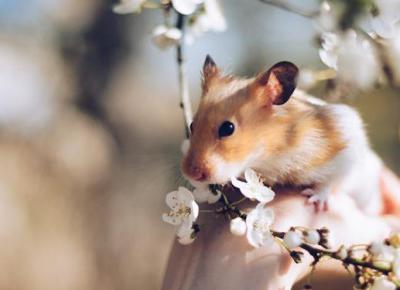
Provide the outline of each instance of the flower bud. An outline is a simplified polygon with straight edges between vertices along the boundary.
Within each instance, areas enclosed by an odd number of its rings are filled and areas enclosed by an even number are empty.
[[[244,235],[246,232],[247,227],[245,221],[244,221],[239,217],[236,218],[231,220],[230,225],[230,230],[232,234],[239,236]]]
[[[320,240],[320,235],[318,231],[314,230],[309,230],[304,232],[304,238],[306,243],[313,244],[318,244]]]
[[[298,232],[294,231],[288,231],[285,235],[283,241],[284,245],[289,249],[292,249],[297,247],[301,245],[302,241],[302,237],[301,236]]]
[[[395,284],[390,281],[385,277],[381,277],[383,276],[376,278],[375,281],[373,283],[371,288],[368,289],[372,290],[395,290],[396,288]]]
[[[344,246],[343,247],[342,245],[336,253],[337,256],[342,260],[346,259],[348,256],[348,252]]]

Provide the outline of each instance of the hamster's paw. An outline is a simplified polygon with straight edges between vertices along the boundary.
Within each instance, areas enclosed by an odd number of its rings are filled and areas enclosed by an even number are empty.
[[[327,211],[329,209],[328,202],[328,191],[326,190],[316,190],[311,188],[307,188],[302,191],[301,194],[307,196],[308,198],[307,203],[309,204],[313,204],[315,209],[315,212],[323,211]]]

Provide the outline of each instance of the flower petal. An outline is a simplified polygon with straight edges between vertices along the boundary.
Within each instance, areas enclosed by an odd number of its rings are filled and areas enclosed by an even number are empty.
[[[247,235],[246,236],[249,243],[254,247],[258,247],[262,246],[262,236],[259,232],[255,231],[253,227],[249,228],[248,226],[247,233]]]
[[[193,243],[194,239],[191,236],[191,235],[188,236],[178,237],[178,242],[183,245],[189,245],[189,244]]]
[[[184,220],[177,230],[177,236],[180,237],[184,237],[190,235],[193,231],[192,227],[193,225],[192,221],[188,220],[190,219],[185,219],[187,220]]]
[[[248,183],[240,181],[237,178],[233,177],[232,176],[231,181],[232,185],[240,190],[241,193],[245,196],[251,199],[255,198],[254,197],[253,191],[252,191],[250,186]]]
[[[225,18],[222,11],[221,7],[218,2],[219,1],[213,0],[205,0],[204,5],[207,18],[208,26],[209,29],[216,32],[221,32],[226,30],[227,26]]]
[[[247,182],[251,184],[257,184],[257,185],[261,183],[258,175],[253,169],[249,168],[247,170],[246,168],[244,175]]]
[[[162,220],[165,222],[176,226],[181,224],[182,223],[182,219],[178,218],[180,217],[171,216],[167,214],[164,213],[162,216]]]
[[[165,201],[169,208],[174,209],[178,206],[179,202],[178,195],[178,191],[174,191],[167,194],[166,197]]]
[[[193,200],[191,203],[191,207],[190,205],[191,210],[190,219],[191,221],[195,221],[197,219],[199,212],[199,207],[195,201]]]
[[[243,182],[239,180],[235,177],[231,177],[231,182],[233,186],[239,189],[241,189],[241,187],[246,186],[247,186],[247,183],[245,182]]]
[[[180,201],[187,205],[191,204],[192,201],[194,201],[194,197],[193,194],[186,188],[181,186],[178,188],[178,192],[177,194],[179,201]]]
[[[267,222],[269,226],[273,224],[275,217],[274,211],[270,208],[264,208],[263,206],[263,211],[261,213],[261,219],[265,222]]]
[[[395,290],[396,288],[395,284],[387,279],[387,277],[381,276],[380,276],[374,281],[370,290]]]
[[[270,232],[266,232],[266,234],[265,232],[262,238],[261,245],[262,246],[270,246],[274,241],[274,239],[271,233]]]
[[[180,244],[187,245],[193,242],[194,241],[193,234],[193,224],[191,221],[187,220],[186,219],[178,229],[177,232],[178,241]]]
[[[273,200],[275,196],[275,193],[269,188],[265,186],[259,186],[257,189],[255,196],[255,197],[259,202],[263,203],[267,203]]]
[[[173,7],[180,13],[184,15],[188,15],[193,13],[196,9],[197,5],[196,1],[186,0],[172,0]]]

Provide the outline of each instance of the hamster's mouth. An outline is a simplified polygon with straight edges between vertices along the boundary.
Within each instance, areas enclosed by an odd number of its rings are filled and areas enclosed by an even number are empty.
[[[212,177],[207,179],[208,180],[201,181],[195,180],[189,177],[183,173],[183,175],[185,178],[193,187],[198,188],[203,188],[210,185],[224,185],[230,182],[231,178],[227,178],[221,179],[218,180]]]

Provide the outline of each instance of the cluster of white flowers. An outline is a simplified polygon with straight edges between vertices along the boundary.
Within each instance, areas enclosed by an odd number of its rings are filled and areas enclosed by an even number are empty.
[[[372,262],[378,264],[389,265],[390,267],[391,275],[389,275],[390,279],[385,276],[381,276],[375,279],[370,288],[372,290],[392,290],[397,289],[396,284],[392,281],[400,281],[400,236],[396,234],[387,240],[383,242],[374,242],[369,246],[368,250],[371,256]]]
[[[375,9],[369,8],[364,8],[364,14],[356,16],[352,27],[341,27],[340,23],[343,12],[346,8],[340,3],[336,3],[332,1],[323,1],[318,12],[314,18],[321,44],[319,55],[322,62],[329,68],[334,70],[337,83],[343,85],[348,88],[364,90],[372,87],[383,79],[383,73],[389,68],[392,75],[387,78],[393,78],[395,82],[400,83],[400,1],[394,0],[375,0]],[[299,84],[301,88],[308,89],[314,86],[318,80],[318,75],[306,67],[300,75]]]
[[[255,208],[248,212],[246,218],[239,216],[231,220],[230,225],[230,230],[232,234],[240,236],[246,234],[247,239],[250,244],[255,247],[267,246],[272,243],[274,239],[270,228],[274,221],[274,211],[270,208],[266,207],[266,204],[272,201],[276,194],[268,187],[264,185],[259,175],[253,169],[246,169],[244,175],[246,181],[241,181],[236,178],[231,179],[232,185],[240,190],[241,193],[248,199],[259,202]],[[221,197],[221,193],[213,194],[207,186],[197,188],[192,192],[182,186],[176,191],[167,194],[166,201],[171,210],[169,213],[162,216],[164,221],[169,223],[178,227],[177,234],[179,243],[188,244],[194,240],[196,232],[194,224],[198,216],[199,211],[199,207],[196,202],[202,203],[207,201],[209,204],[216,203]],[[321,234],[316,230],[297,230],[293,228],[284,235],[283,242],[287,249],[291,250],[299,246],[303,243],[315,245],[319,244],[321,240]],[[183,151],[185,151],[187,146],[183,145]]]
[[[221,8],[217,0],[177,0],[161,1],[159,5],[155,5],[155,4],[146,0],[121,0],[121,2],[113,6],[113,12],[121,14],[140,13],[143,8],[159,8],[169,10],[172,8],[179,14],[188,17],[187,28],[184,41],[189,44],[193,43],[195,38],[199,37],[204,33],[209,31],[220,32],[225,31],[227,26],[226,21]],[[175,46],[181,41],[184,34],[180,28],[169,24],[163,24],[155,27],[153,31],[153,43],[162,50]]]
[[[241,236],[245,235],[249,243],[255,247],[261,247],[270,245],[274,241],[274,237],[271,228],[275,218],[274,211],[265,205],[274,199],[275,193],[268,187],[263,182],[259,175],[253,169],[246,169],[244,173],[244,182],[234,177],[230,179],[233,186],[240,190],[243,196],[249,200],[259,202],[255,207],[247,213],[236,214],[238,216],[230,220],[230,230],[233,235]],[[206,202],[210,204],[220,201],[222,193],[218,191],[211,191],[207,185],[195,188],[192,193],[187,188],[181,187],[176,191],[167,194],[166,199],[166,203],[171,209],[169,213],[162,216],[164,221],[178,227],[177,232],[178,241],[182,244],[189,244],[193,242],[199,228],[196,224],[199,211],[199,205],[195,202],[202,203]],[[281,237],[284,246],[290,251],[301,246],[304,243],[311,245],[318,245],[323,247],[327,247],[327,229],[322,229],[318,230],[298,228],[292,228]],[[187,142],[183,142],[181,151],[185,154],[187,151]],[[341,253],[345,257],[347,253]]]
[[[273,241],[273,237],[270,231],[270,227],[274,220],[274,213],[272,209],[265,207],[266,204],[273,200],[275,194],[271,189],[264,185],[261,179],[255,171],[251,169],[247,169],[244,174],[246,182],[240,181],[234,177],[231,180],[233,186],[239,189],[242,194],[249,199],[258,201],[259,203],[253,210],[249,212],[245,221],[240,216],[231,221],[230,228],[231,232],[236,235],[243,235],[247,233],[247,238],[250,244],[255,247],[265,246],[269,244]]]
[[[319,51],[321,61],[329,67],[337,71],[337,77],[339,81],[359,89],[369,89],[376,81],[380,72],[380,65],[376,51],[369,41],[358,34],[353,30],[349,30],[340,34],[329,32],[322,34],[322,47]]]
[[[274,220],[274,214],[272,209],[264,207],[269,202],[274,198],[275,193],[263,184],[256,172],[251,169],[246,169],[245,174],[246,183],[233,178],[231,179],[235,187],[239,188],[243,195],[252,200],[256,200],[260,202],[253,210],[249,212],[245,221],[240,217],[231,220],[230,228],[232,233],[236,235],[244,235],[247,231],[247,238],[250,244],[256,247],[265,246],[274,240],[270,231],[270,227]],[[196,202],[202,203],[207,201],[209,204],[216,203],[221,197],[221,193],[213,194],[207,186],[195,188],[191,193],[187,188],[181,187],[176,191],[167,194],[166,199],[166,203],[171,209],[170,213],[162,215],[164,221],[173,225],[178,226],[177,234],[179,243],[188,244],[194,240],[195,232],[193,225],[198,216],[199,208]]]

